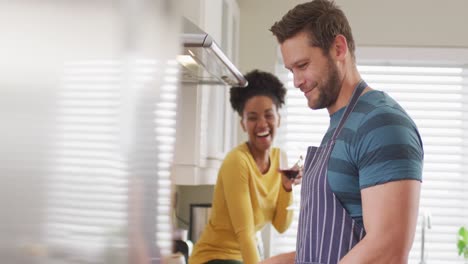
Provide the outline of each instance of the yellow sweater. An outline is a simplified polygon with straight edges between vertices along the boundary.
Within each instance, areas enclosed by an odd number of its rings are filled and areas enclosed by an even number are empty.
[[[281,181],[281,175],[278,171],[280,149],[272,148],[270,154],[271,166],[265,174],[260,173],[246,143],[244,143],[233,149],[226,157],[219,171],[212,204],[210,219],[197,243],[189,260],[189,264],[200,264],[215,259],[229,259],[240,260],[247,264],[257,264],[260,260],[257,249],[256,232],[260,230],[270,221],[280,234],[288,228],[292,220],[292,212],[285,209],[292,201],[292,193],[284,190]]]

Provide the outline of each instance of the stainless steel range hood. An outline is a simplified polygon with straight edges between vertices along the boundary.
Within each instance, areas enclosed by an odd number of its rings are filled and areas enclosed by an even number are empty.
[[[201,84],[220,85],[239,86],[244,87],[247,85],[247,81],[241,73],[223,52],[211,36],[204,32],[189,20],[183,17],[183,33],[182,37],[183,47],[183,54],[178,56],[178,61],[182,66],[182,83]]]

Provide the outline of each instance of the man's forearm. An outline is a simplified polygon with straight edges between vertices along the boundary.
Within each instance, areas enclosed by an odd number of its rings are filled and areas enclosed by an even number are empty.
[[[382,243],[378,241],[365,238],[360,242],[346,255],[340,260],[339,264],[351,264],[356,263],[367,264],[378,263],[401,264],[406,264],[408,255],[406,251],[402,248],[397,245],[390,243]]]

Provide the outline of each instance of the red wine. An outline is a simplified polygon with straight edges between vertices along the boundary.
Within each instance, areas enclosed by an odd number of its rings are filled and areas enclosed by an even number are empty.
[[[283,169],[285,170],[280,170],[284,175],[290,179],[292,179],[296,178],[299,172],[299,170],[289,169]]]

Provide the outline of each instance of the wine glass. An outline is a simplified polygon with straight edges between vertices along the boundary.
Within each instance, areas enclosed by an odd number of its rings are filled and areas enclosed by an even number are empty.
[[[292,164],[288,162],[288,158],[285,152],[281,152],[280,156],[279,167],[279,171],[285,176],[292,181],[294,181],[299,174],[302,169],[303,160],[302,155],[299,158],[296,162]],[[293,201],[291,205],[286,208],[286,209],[291,210],[298,209],[297,198],[295,198],[295,192],[296,184],[292,183],[292,190]]]

